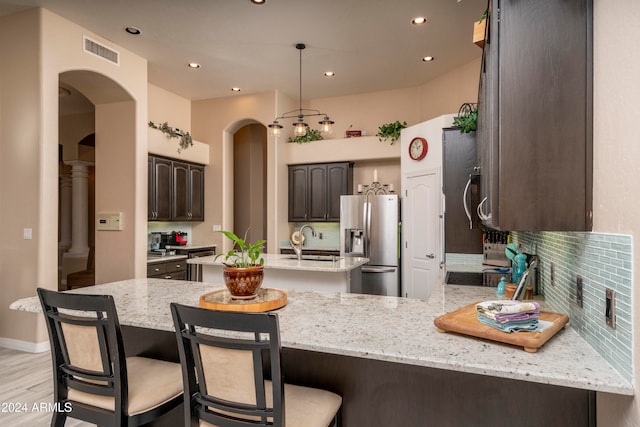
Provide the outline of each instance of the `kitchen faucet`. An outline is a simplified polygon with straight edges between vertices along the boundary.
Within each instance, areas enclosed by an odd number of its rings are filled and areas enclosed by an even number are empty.
[[[316,236],[316,232],[314,228],[309,224],[305,224],[300,227],[300,228],[298,232],[299,235],[298,240],[298,245],[294,244],[290,239],[290,243],[296,255],[298,260],[302,260],[302,250],[303,240],[304,238],[303,231],[306,227],[307,228],[311,229],[312,235],[314,237]]]

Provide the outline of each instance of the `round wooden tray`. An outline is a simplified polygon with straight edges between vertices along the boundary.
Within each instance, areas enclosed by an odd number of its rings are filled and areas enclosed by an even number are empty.
[[[204,294],[200,296],[200,306],[208,309],[232,311],[247,312],[264,312],[274,310],[283,307],[287,302],[287,293],[283,290],[268,288],[260,288],[255,298],[250,300],[242,299],[233,299],[227,289],[223,289]]]

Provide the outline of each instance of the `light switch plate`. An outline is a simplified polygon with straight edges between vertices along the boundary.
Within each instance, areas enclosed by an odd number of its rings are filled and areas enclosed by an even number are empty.
[[[606,324],[615,330],[616,326],[615,300],[615,290],[608,288],[606,288],[605,293],[605,316]]]

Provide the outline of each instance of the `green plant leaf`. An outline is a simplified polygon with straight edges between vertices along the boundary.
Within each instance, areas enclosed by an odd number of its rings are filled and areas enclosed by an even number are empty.
[[[376,135],[381,143],[387,140],[390,140],[390,144],[392,145],[399,139],[401,134],[401,130],[407,127],[406,121],[400,122],[395,120],[395,122],[384,124],[379,126],[379,130]]]

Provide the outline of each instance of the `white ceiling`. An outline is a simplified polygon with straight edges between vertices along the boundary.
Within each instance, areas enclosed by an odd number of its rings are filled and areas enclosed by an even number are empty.
[[[231,87],[240,87],[244,94],[278,89],[294,99],[299,97],[299,51],[294,47],[297,42],[308,46],[302,53],[302,98],[311,99],[418,86],[481,55],[481,50],[471,43],[473,22],[479,19],[487,4],[486,0],[266,0],[266,4],[255,5],[245,0],[0,0],[0,16],[37,6],[44,7],[147,59],[149,82],[191,100],[232,96]],[[410,20],[419,15],[426,16],[428,23],[419,27],[411,25]],[[138,27],[143,33],[138,36],[129,35],[123,29],[128,26]],[[195,70],[185,66],[190,62],[202,63],[202,68]],[[420,60],[428,54],[437,59],[429,64]],[[325,78],[322,73],[328,70],[335,71],[335,78]]]

